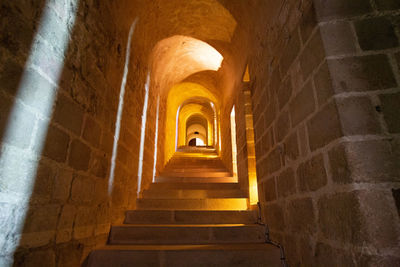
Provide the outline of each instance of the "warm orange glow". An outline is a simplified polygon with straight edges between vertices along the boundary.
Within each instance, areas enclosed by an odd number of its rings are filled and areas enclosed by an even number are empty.
[[[195,73],[208,70],[217,71],[221,66],[224,57],[214,48],[205,42],[186,36],[177,35],[172,37],[162,40],[155,46],[152,56],[152,74],[155,80],[156,86],[159,86],[163,90],[167,90],[172,86],[182,81],[186,78]]]
[[[250,77],[248,65],[247,64],[246,68],[243,78],[243,82],[250,82]]]
[[[196,83],[192,83],[184,82],[185,83],[180,83],[172,87],[168,94],[167,103],[165,133],[168,138],[169,142],[165,142],[164,159],[164,165],[171,158],[175,151],[175,147],[179,145],[177,144],[185,145],[185,141],[186,123],[181,124],[192,115],[197,113],[207,118],[205,113],[198,109],[199,104],[196,109],[193,105],[193,109],[189,108],[187,112],[183,113],[185,120],[180,122],[177,130],[177,115],[178,111],[181,106],[185,101],[194,97],[198,97],[206,99],[215,103],[218,103],[217,98],[206,88]],[[178,129],[179,136],[183,136],[183,143],[180,139],[179,143],[174,142],[177,138],[177,131]],[[183,128],[179,128],[179,125],[184,125]],[[182,118],[180,114],[178,121]],[[182,107],[182,111],[183,109],[186,107]]]

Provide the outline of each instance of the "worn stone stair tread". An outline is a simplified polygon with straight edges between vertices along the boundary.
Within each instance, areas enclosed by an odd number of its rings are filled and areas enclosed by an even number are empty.
[[[243,251],[250,250],[272,250],[280,252],[278,248],[269,244],[263,243],[240,243],[236,244],[210,244],[202,245],[204,244],[196,245],[189,244],[187,245],[160,245],[156,244],[136,245],[107,245],[96,249],[96,251],[105,250],[138,250],[143,251],[147,250],[158,251],[171,251],[194,250],[245,250]]]
[[[194,224],[225,223],[246,223],[248,224],[257,222],[257,215],[255,211],[246,210],[238,211],[221,210],[217,211],[209,210],[199,210],[195,211],[191,210],[132,210],[126,212],[124,224],[133,223],[152,223],[156,222],[165,224],[167,223],[171,224],[186,223]]]
[[[137,208],[140,209],[157,209],[155,210],[170,209],[185,210],[189,209],[196,210],[247,210],[247,198],[218,198],[196,199],[145,199],[141,198],[137,200]]]
[[[183,190],[181,189],[149,189],[143,191],[142,196],[144,198],[176,198],[180,199],[201,198],[246,198],[247,196],[245,192],[241,190],[237,189],[229,190],[212,190],[190,189]]]
[[[181,183],[234,183],[238,181],[237,178],[233,177],[156,177],[155,180],[156,183],[168,183],[172,182]]]
[[[231,243],[246,243],[250,242],[255,243],[262,243],[265,241],[264,232],[265,231],[264,227],[255,224],[251,225],[241,225],[235,224],[237,225],[121,225],[112,227],[109,238],[109,244],[208,244]]]

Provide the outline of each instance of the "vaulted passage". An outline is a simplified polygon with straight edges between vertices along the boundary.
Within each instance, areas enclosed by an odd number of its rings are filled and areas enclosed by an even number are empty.
[[[134,0],[126,1],[79,0],[3,0],[0,6],[0,266],[283,266],[400,266],[400,217],[400,5],[398,0]]]

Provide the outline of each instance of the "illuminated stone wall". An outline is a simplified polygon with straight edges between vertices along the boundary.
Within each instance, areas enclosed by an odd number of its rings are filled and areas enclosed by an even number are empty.
[[[257,29],[252,35],[261,39],[254,39],[255,49],[249,62],[252,88],[258,176],[263,219],[270,226],[272,238],[284,244],[291,266],[390,266],[399,265],[398,248],[400,226],[398,210],[399,170],[399,119],[394,110],[399,108],[399,67],[398,52],[399,46],[398,1],[324,1],[316,0],[314,9],[308,1],[260,1],[259,13],[253,17],[264,18],[255,24]]]

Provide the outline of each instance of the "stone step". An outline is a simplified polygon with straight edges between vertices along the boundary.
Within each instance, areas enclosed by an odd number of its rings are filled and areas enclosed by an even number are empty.
[[[185,172],[227,172],[226,168],[205,168],[207,167],[202,168],[192,167],[194,168],[189,168],[186,166],[179,166],[181,167],[173,168],[165,168],[163,171],[163,173],[174,172],[184,173]]]
[[[206,210],[202,211],[176,210],[131,210],[126,212],[124,224],[150,224],[156,222],[160,224],[254,224],[257,220],[257,212],[249,210],[237,211],[212,211]]]
[[[159,176],[154,178],[156,184],[157,183],[235,183],[239,180],[235,177],[165,177]]]
[[[137,201],[137,209],[142,210],[247,210],[248,207],[247,202],[247,198],[218,198],[196,199],[148,199],[139,198]]]
[[[239,189],[239,184],[237,183],[193,183],[195,182],[187,183],[178,183],[167,182],[163,183],[152,183],[149,188],[152,189],[160,190],[171,189],[189,189],[214,190],[226,190]]]
[[[219,172],[213,171],[214,172],[200,171],[187,171],[181,172],[173,170],[169,171],[163,171],[161,175],[159,176],[166,177],[204,177],[208,178],[215,177],[227,177],[231,176],[231,173],[229,172],[223,171]]]
[[[281,267],[280,254],[280,250],[272,245],[266,244],[225,244],[223,245],[146,245],[106,246],[91,252],[88,259],[88,267],[99,267],[122,266],[127,267],[168,266],[191,267],[206,266],[253,267],[258,266]]]
[[[177,190],[173,190],[169,189],[165,190],[159,190],[152,189],[148,190],[144,190],[142,194],[142,198],[151,198],[158,199],[156,198],[167,199],[192,199],[197,198],[195,199],[206,198],[246,198],[247,196],[245,192],[237,189],[233,190]]]
[[[109,244],[114,245],[143,244],[213,244],[236,243],[261,243],[265,242],[265,227],[256,224],[250,225],[244,225],[240,224],[228,225],[225,224],[221,225],[214,224],[216,225],[128,225],[112,226],[111,229],[109,239]]]

